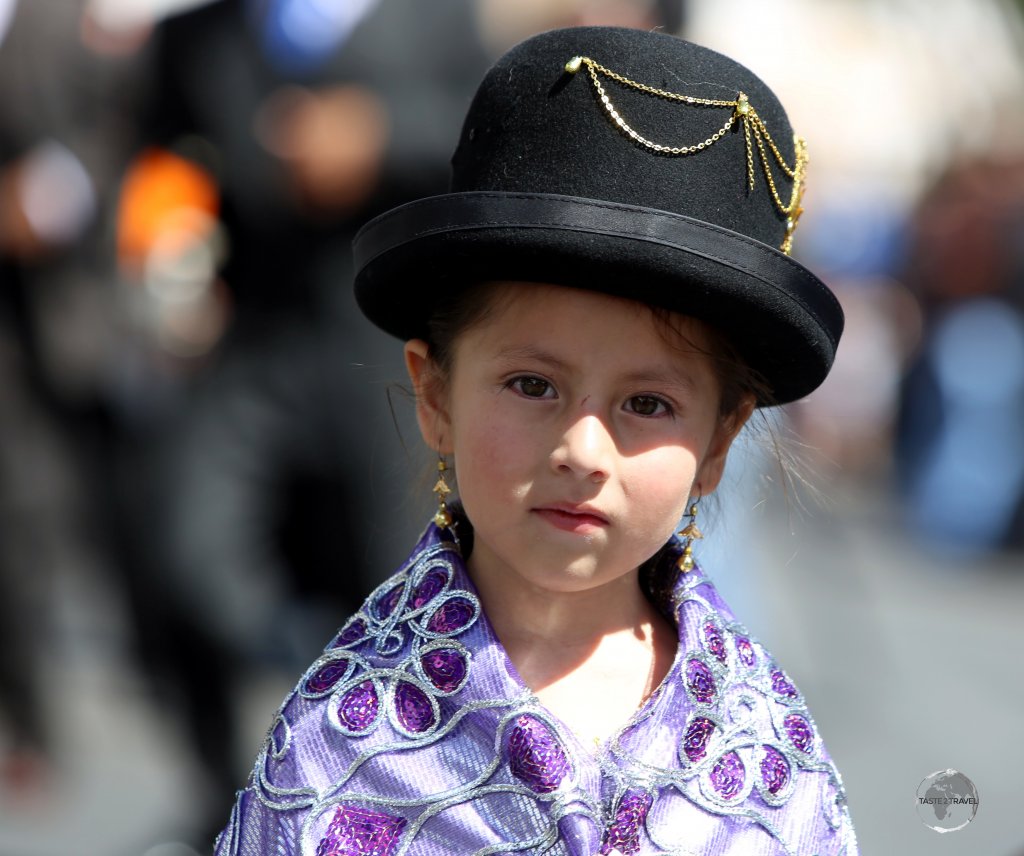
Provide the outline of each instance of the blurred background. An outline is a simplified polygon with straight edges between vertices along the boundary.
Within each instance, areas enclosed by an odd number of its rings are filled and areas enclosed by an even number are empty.
[[[173,0],[0,0],[0,855],[185,856],[209,852],[278,703],[344,618],[406,555],[432,504],[397,344],[362,322],[351,299],[349,241],[362,221],[404,200],[442,191],[462,116],[485,67],[506,48],[535,31],[585,22],[663,29],[720,50],[749,66],[775,88],[811,152],[809,184],[794,253],[831,283],[847,311],[847,329],[832,376],[812,397],[769,418],[802,460],[811,486],[787,497],[769,454],[753,440],[735,455],[698,555],[736,611],[799,683],[844,779],[863,854],[1024,854],[1019,816],[1024,628],[1024,3],[988,0]],[[968,775],[980,791],[979,815],[966,829],[941,837],[918,821],[914,797],[923,777],[949,767]]]

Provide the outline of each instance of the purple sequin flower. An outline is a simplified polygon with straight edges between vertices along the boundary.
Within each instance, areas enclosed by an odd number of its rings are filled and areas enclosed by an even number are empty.
[[[465,680],[468,672],[468,665],[465,655],[453,648],[442,648],[429,651],[421,656],[420,661],[424,674],[433,686],[442,693],[450,693],[460,687]]]
[[[448,575],[442,570],[434,569],[427,574],[416,588],[412,596],[411,602],[414,609],[418,609],[426,605],[438,595],[448,580]]]
[[[712,700],[716,692],[716,688],[713,676],[707,665],[699,660],[692,659],[687,662],[686,671],[686,683],[691,693],[698,702],[706,703]]]
[[[350,662],[346,659],[335,659],[323,665],[306,680],[304,690],[311,695],[321,695],[332,689],[339,681],[343,680],[350,669]]]
[[[353,645],[365,638],[367,631],[367,626],[365,621],[361,618],[355,618],[348,623],[337,636],[331,647],[337,647]]]
[[[337,809],[324,837],[316,850],[316,856],[392,856],[397,850],[407,819],[353,806],[341,805]]]
[[[627,790],[617,808],[614,822],[606,829],[599,854],[610,854],[614,851],[629,856],[640,851],[640,833],[654,799],[649,792],[641,790]]]
[[[378,695],[377,690],[372,681],[366,680],[346,692],[339,702],[337,713],[340,723],[350,731],[357,732],[368,730],[375,722],[378,714],[380,701]]]
[[[735,643],[740,660],[748,667],[753,667],[756,661],[756,654],[750,640],[745,637],[736,637]]]
[[[810,753],[813,747],[814,739],[814,734],[811,726],[807,719],[798,714],[790,714],[784,718],[783,724],[790,741],[796,748],[805,753]]]
[[[395,717],[402,728],[411,733],[421,733],[430,729],[436,722],[436,717],[429,697],[418,687],[408,681],[400,680],[395,687],[394,696]]]
[[[721,662],[725,664],[726,658],[725,640],[719,628],[712,622],[708,622],[703,626],[706,645],[709,652]]]
[[[763,746],[764,753],[760,765],[761,778],[765,788],[770,794],[775,795],[785,788],[790,779],[790,766],[785,757],[776,749],[770,746]]]
[[[798,693],[794,685],[789,681],[781,670],[776,669],[771,671],[770,676],[773,691],[779,696],[791,698],[797,698]]]
[[[745,771],[742,761],[735,752],[728,752],[719,758],[712,769],[710,775],[710,780],[715,790],[723,799],[734,799],[743,788]]]
[[[696,717],[690,722],[683,739],[683,752],[691,762],[696,762],[705,757],[707,745],[715,728],[713,721],[705,717]]]
[[[570,770],[569,761],[557,738],[548,725],[529,715],[523,715],[517,719],[508,740],[509,763],[512,774],[538,793],[549,793],[557,789]]]
[[[451,635],[466,628],[475,619],[476,611],[474,604],[464,597],[453,597],[442,604],[431,616],[426,625],[426,629],[434,634]]]

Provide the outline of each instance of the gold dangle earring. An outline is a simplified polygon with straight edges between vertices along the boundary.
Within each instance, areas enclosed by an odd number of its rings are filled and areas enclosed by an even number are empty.
[[[438,508],[433,519],[435,524],[440,528],[446,528],[452,525],[452,517],[446,502],[446,498],[452,491],[446,480],[445,475],[448,469],[444,456],[439,453],[438,468],[438,479],[432,490],[438,496]]]
[[[696,523],[696,518],[701,497],[699,493],[697,499],[691,504],[688,512],[689,520],[687,524],[678,534],[684,541],[684,549],[677,562],[677,566],[684,575],[693,569],[694,563],[692,552],[692,544],[694,540],[702,539],[703,535]]]

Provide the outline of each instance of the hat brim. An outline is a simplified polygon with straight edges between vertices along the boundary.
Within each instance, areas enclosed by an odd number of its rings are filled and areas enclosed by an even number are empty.
[[[738,233],[688,217],[654,209],[563,195],[480,191],[448,194],[415,201],[391,210],[366,224],[353,241],[357,300],[361,309],[374,324],[402,339],[423,338],[434,306],[449,289],[477,282],[499,280],[542,282],[577,287],[629,298],[705,320],[725,333],[752,367],[759,371],[772,389],[771,399],[758,404],[782,404],[804,396],[821,384],[830,369],[843,326],[843,313],[834,295],[814,274],[782,252]]]

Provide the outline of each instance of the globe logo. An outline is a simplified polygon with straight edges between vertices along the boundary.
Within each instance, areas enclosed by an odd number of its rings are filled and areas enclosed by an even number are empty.
[[[973,782],[961,772],[951,769],[933,772],[923,780],[917,790],[916,808],[921,821],[930,828],[940,833],[952,832],[963,828],[975,818],[979,803],[977,790]]]

